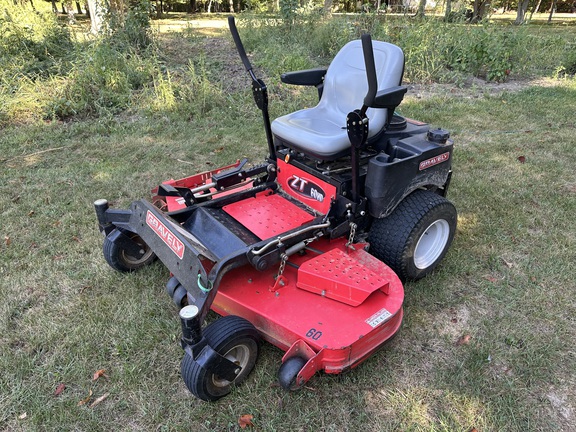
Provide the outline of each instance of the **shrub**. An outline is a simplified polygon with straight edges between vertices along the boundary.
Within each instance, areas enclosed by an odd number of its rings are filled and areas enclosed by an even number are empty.
[[[78,115],[83,116],[100,116],[117,113],[127,108],[130,104],[133,92],[142,88],[146,83],[151,82],[158,68],[155,57],[139,55],[135,50],[127,51],[120,51],[103,41],[97,41],[77,52],[78,58],[74,63],[64,86],[47,107],[45,116],[49,118],[58,118],[63,119]]]
[[[122,7],[122,1],[118,1],[119,6],[115,8],[111,8],[105,16],[104,26],[102,30],[103,35],[107,37],[108,44],[119,47],[126,47],[140,51],[148,48],[152,43],[152,38],[150,26],[150,17],[153,8],[149,0],[138,0],[130,3],[130,7],[126,9]]]
[[[391,42],[401,47],[404,51],[406,59],[406,80],[414,82],[449,81],[458,80],[463,76],[471,75],[491,81],[505,81],[512,72],[527,73],[530,67],[538,67],[541,71],[551,66],[557,57],[557,49],[551,50],[546,47],[560,47],[565,43],[550,37],[536,37],[538,51],[532,50],[533,37],[526,28],[500,26],[484,22],[479,25],[470,25],[447,23],[435,18],[427,18],[416,21],[411,19],[389,18],[376,14],[360,14],[326,19],[322,14],[299,9],[291,23],[291,31],[287,33],[284,26],[278,24],[278,20],[245,20],[247,47],[258,52],[263,63],[270,70],[276,73],[276,65],[285,58],[293,56],[326,64],[346,42],[359,37],[364,32],[370,32],[374,38]],[[292,46],[291,51],[287,53],[286,46]],[[300,59],[299,64],[307,63]],[[546,57],[546,61],[537,60]]]
[[[568,44],[566,47],[564,56],[562,61],[560,65],[557,69],[556,74],[558,77],[575,76],[576,74],[576,50],[574,44]]]
[[[37,12],[32,11],[23,6],[16,6],[11,0],[0,0],[0,68],[3,77],[8,77],[16,75],[34,78],[47,76],[51,74],[60,73],[66,69],[65,65],[73,46],[71,35],[68,28],[58,23],[54,14]]]
[[[189,118],[206,114],[214,109],[220,108],[226,106],[226,98],[219,85],[209,78],[204,58],[201,55],[195,62],[189,61],[184,77],[183,84],[176,88],[176,94],[178,102],[177,110],[181,114]]]

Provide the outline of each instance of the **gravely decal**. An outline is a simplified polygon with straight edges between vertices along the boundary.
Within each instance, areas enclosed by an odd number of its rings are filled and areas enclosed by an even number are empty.
[[[424,170],[433,166],[449,160],[450,154],[451,153],[447,152],[442,154],[421,162],[419,166],[420,171]]]
[[[183,259],[184,253],[184,244],[162,223],[152,212],[148,210],[146,218],[146,223],[166,244],[180,259]]]
[[[291,189],[300,194],[308,198],[314,199],[319,202],[323,202],[325,197],[325,193],[322,188],[309,180],[302,177],[296,175],[292,175],[288,180],[288,185]]]

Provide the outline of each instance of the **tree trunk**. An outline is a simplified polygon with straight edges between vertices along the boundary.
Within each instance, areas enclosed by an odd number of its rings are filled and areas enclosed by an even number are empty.
[[[74,15],[75,13],[74,8],[72,2],[72,0],[65,0],[65,2],[63,2],[63,7],[65,3],[65,7],[66,6],[69,23],[76,23],[76,20]]]
[[[549,17],[547,22],[550,23],[551,23],[553,14],[555,12],[557,5],[557,0],[553,0],[553,2],[551,6]]]
[[[446,4],[444,20],[447,21],[448,21],[452,18],[450,16],[452,11],[451,10],[451,0],[446,0]]]
[[[474,6],[473,15],[471,21],[471,22],[475,23],[481,21],[484,17],[484,15],[486,7],[486,2],[482,0],[474,0]]]
[[[542,0],[538,0],[538,2],[536,6],[532,10],[529,17],[528,21],[531,21],[534,13],[538,13],[539,9],[541,5]]]
[[[524,23],[525,21],[525,15],[528,8],[529,2],[531,0],[522,0],[518,3],[517,16],[515,22],[516,25],[520,25]]]
[[[232,13],[236,12],[234,10],[234,5],[233,0],[229,0],[229,11]]]
[[[63,15],[67,14],[67,12],[65,8],[64,2],[62,2],[62,14],[65,14]]]
[[[425,16],[425,12],[426,0],[419,0],[419,2],[417,14],[418,16],[423,17]]]
[[[89,13],[91,20],[91,31],[93,34],[97,34],[100,32],[102,25],[102,18],[104,11],[103,4],[98,0],[87,0]]]

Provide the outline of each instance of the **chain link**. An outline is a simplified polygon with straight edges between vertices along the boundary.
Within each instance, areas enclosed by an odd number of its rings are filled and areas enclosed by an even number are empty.
[[[282,254],[280,265],[278,273],[278,277],[282,276],[285,269],[285,266],[288,259],[288,257],[286,254]]]
[[[357,224],[356,224],[352,222],[350,224],[350,232],[349,236],[348,241],[345,246],[348,248],[353,242],[356,232]]]

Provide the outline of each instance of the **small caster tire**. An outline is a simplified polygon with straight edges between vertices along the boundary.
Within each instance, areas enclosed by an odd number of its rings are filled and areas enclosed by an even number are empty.
[[[135,233],[125,232],[124,234],[128,236],[144,250],[144,254],[140,258],[132,256],[125,250],[107,237],[104,239],[103,248],[103,255],[108,264],[115,270],[121,272],[132,272],[140,269],[150,264],[155,261],[157,257],[148,245]]]
[[[187,305],[188,304],[187,293],[186,289],[180,285],[178,285],[173,294],[172,298],[173,302],[177,307],[181,308]]]
[[[171,277],[166,284],[165,288],[166,292],[170,298],[173,298],[174,294],[176,290],[180,285],[180,283],[175,277]]]
[[[280,366],[278,373],[278,379],[280,386],[284,389],[288,391],[295,391],[301,388],[303,384],[296,383],[298,373],[303,368],[307,361],[301,357],[296,356],[288,359]]]
[[[233,381],[228,381],[205,369],[193,360],[190,355],[185,354],[182,360],[181,367],[182,378],[190,392],[200,399],[206,401],[215,401],[227,395],[235,387],[245,380],[253,369],[257,360],[259,353],[260,337],[255,327],[248,321],[240,317],[230,315],[219,319],[206,327],[203,334],[209,345],[216,351],[239,366],[241,370]]]

